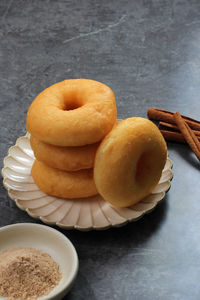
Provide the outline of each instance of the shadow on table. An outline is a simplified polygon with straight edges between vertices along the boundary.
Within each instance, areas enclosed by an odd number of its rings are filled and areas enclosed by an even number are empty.
[[[123,247],[123,244],[127,246],[127,244],[135,246],[144,242],[154,233],[158,230],[164,220],[167,213],[168,203],[167,204],[168,195],[166,195],[164,199],[158,204],[154,210],[147,214],[137,221],[128,223],[122,227],[118,227],[110,228],[106,230],[96,230],[85,232],[78,231],[74,231],[59,230],[62,232],[73,242],[75,246],[86,245],[86,243],[90,247],[100,247],[103,245],[108,245],[111,243],[112,247],[118,246]]]
[[[200,169],[200,165],[198,160],[194,153],[193,152],[188,145],[179,143],[175,143],[169,142],[168,145],[168,149],[172,154],[173,156],[173,152],[177,154],[181,157],[180,158],[184,159],[186,163],[187,163],[191,166],[198,170]]]
[[[162,225],[166,217],[168,209],[168,196],[166,196],[157,206],[153,211],[147,214],[137,221],[130,223],[118,228],[112,228],[102,231],[92,231],[86,232],[61,230],[73,243],[78,253],[80,265],[77,279],[74,287],[65,299],[67,300],[74,299],[96,299],[94,282],[99,278],[103,278],[107,276],[112,280],[112,276],[107,274],[114,274],[119,264],[119,262],[127,267],[129,259],[137,259],[137,254],[141,252],[143,253],[148,247],[148,239],[150,239],[152,235],[156,235],[157,232]]]

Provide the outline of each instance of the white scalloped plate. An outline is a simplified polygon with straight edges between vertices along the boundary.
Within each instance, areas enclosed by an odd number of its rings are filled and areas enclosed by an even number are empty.
[[[4,166],[2,170],[3,183],[8,192],[10,198],[14,200],[16,204],[20,209],[25,210],[28,214],[34,218],[38,218],[47,224],[56,225],[62,228],[69,229],[89,230],[96,229],[106,229],[112,226],[122,226],[128,222],[137,220],[146,213],[149,212],[164,198],[165,194],[170,188],[170,181],[173,177],[171,160],[168,158],[165,166],[163,170],[161,178],[158,184],[151,194],[137,204],[127,208],[119,208],[112,206],[108,203],[99,195],[85,199],[69,200],[49,196],[42,192],[35,183],[30,173],[33,162],[35,158],[29,142],[29,134],[27,133],[26,135],[17,139],[16,144],[9,149],[8,155],[4,160]]]

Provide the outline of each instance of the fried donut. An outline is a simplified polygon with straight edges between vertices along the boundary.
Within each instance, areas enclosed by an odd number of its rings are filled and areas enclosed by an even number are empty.
[[[96,155],[94,169],[94,180],[98,191],[106,201],[110,202],[112,205],[120,207],[128,207],[138,202],[150,193],[157,184],[159,180],[167,158],[167,149],[165,140],[155,124],[147,119],[137,117],[133,117],[122,121],[107,135],[98,148]]]
[[[52,168],[37,160],[35,160],[31,170],[31,174],[35,182],[40,189],[44,192],[49,195],[58,197],[63,198],[83,198],[91,196],[98,194],[93,179],[93,169],[80,170],[75,172],[68,172],[57,169]]]
[[[61,146],[81,146],[98,142],[111,130],[116,121],[116,117],[117,113],[114,93],[109,87],[102,83],[93,80],[85,79],[69,79],[53,85],[46,89],[38,95],[32,103],[28,111],[26,125],[29,132],[41,141],[51,144]]]
[[[99,143],[84,146],[76,147],[64,147],[51,145],[38,140],[38,139],[31,135],[30,139],[30,143],[35,156],[37,160],[41,161],[51,167],[66,171],[75,171],[83,169],[93,168],[95,156]]]

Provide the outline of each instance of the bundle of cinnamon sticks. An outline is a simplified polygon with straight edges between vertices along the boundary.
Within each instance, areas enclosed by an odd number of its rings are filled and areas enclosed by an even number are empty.
[[[161,132],[166,140],[171,141],[186,143],[189,145],[199,160],[200,160],[200,121],[182,115],[178,112],[174,113],[169,111],[155,108],[148,108],[147,114],[150,119],[158,120],[159,124],[158,126]]]

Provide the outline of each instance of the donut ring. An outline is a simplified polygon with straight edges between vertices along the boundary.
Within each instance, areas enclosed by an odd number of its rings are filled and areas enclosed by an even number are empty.
[[[159,130],[153,122],[143,118],[135,117],[133,118],[129,118],[121,122],[107,135],[98,148],[96,155],[94,169],[94,178],[97,189],[104,199],[114,205],[120,207],[128,207],[138,202],[149,194],[157,184],[159,180],[167,158],[167,149],[165,140]]]
[[[75,172],[67,172],[52,168],[37,160],[35,160],[31,170],[31,174],[35,182],[40,189],[44,192],[49,195],[58,197],[63,198],[83,198],[91,196],[98,194],[93,179],[93,169],[80,170]]]
[[[51,145],[38,140],[38,139],[31,135],[30,139],[30,143],[35,156],[37,160],[41,161],[51,167],[66,171],[75,171],[83,169],[93,168],[95,156],[99,143],[84,146],[76,147],[63,147]]]
[[[55,84],[46,89],[37,96],[28,110],[26,123],[28,131],[37,138],[42,141],[51,144],[61,146],[81,146],[98,142],[111,130],[116,120],[117,113],[114,93],[112,91],[109,87],[102,83],[87,79],[69,79]]]

